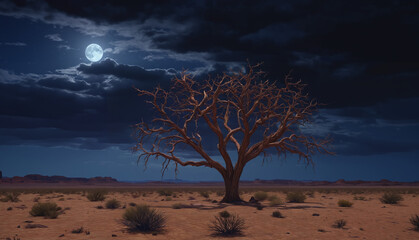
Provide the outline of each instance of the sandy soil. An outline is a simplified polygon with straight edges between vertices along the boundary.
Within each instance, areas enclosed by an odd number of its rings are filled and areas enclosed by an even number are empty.
[[[167,216],[166,231],[157,235],[137,233],[129,233],[125,227],[120,221],[125,209],[97,209],[98,204],[104,206],[106,202],[90,202],[86,197],[79,194],[68,194],[56,193],[43,195],[37,194],[24,194],[19,196],[21,202],[0,202],[0,240],[16,237],[23,240],[78,239],[195,239],[224,239],[220,237],[212,237],[208,225],[217,213],[223,210],[239,214],[245,221],[247,227],[243,236],[235,238],[240,239],[378,239],[395,239],[408,240],[419,239],[419,232],[413,230],[408,218],[414,214],[419,214],[419,197],[412,194],[403,194],[404,200],[397,205],[382,204],[379,200],[382,193],[357,194],[367,200],[353,200],[355,195],[350,193],[321,193],[315,192],[314,197],[308,197],[305,203],[288,203],[275,207],[269,207],[269,201],[263,201],[264,209],[260,210],[250,206],[222,205],[210,201],[201,196],[198,192],[175,192],[177,196],[170,201],[161,201],[166,198],[154,192],[149,191],[145,198],[141,195],[135,199],[131,193],[108,193],[107,199],[116,198],[129,208],[129,203],[145,203],[157,209]],[[56,219],[45,219],[41,217],[32,217],[29,213],[36,197],[40,198],[40,202],[53,201],[63,208],[71,208]],[[337,219],[343,219],[348,222],[344,229],[338,229],[331,226]],[[336,202],[341,199],[346,199],[354,203],[352,207],[348,208],[339,207]],[[81,234],[74,234],[70,231],[80,227],[87,228],[91,235]],[[26,229],[27,221],[47,226],[47,228]],[[180,203],[194,206],[190,208],[172,209],[173,203]],[[271,216],[274,210],[279,210],[286,218],[275,218]],[[283,200],[287,197],[283,192],[269,192],[270,195],[276,195]],[[220,201],[222,197],[217,196],[213,191],[208,199]],[[242,194],[243,199],[247,200],[251,197],[252,193]],[[313,217],[313,212],[320,215]],[[11,206],[13,210],[6,210]],[[196,200],[190,200],[191,196]]]

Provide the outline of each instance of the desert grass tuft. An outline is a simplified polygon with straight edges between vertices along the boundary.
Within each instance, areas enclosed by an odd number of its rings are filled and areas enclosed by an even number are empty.
[[[43,216],[46,218],[54,219],[58,217],[59,213],[58,211],[62,209],[61,208],[57,206],[57,204],[49,202],[45,203],[37,203],[34,205],[33,206],[30,212],[31,215],[36,217],[37,216]]]
[[[19,197],[20,193],[14,192],[10,193],[6,193],[4,197],[0,199],[1,202],[17,202],[19,201]]]
[[[284,218],[284,216],[278,211],[274,211],[272,214],[273,217],[278,218]]]
[[[168,189],[160,189],[156,192],[161,196],[171,196],[173,193],[173,191]]]
[[[90,191],[87,195],[88,196],[86,196],[88,200],[93,201],[102,201],[104,200],[106,196],[106,192],[99,190],[92,190],[94,191]]]
[[[341,207],[350,207],[354,204],[353,203],[347,200],[339,200],[338,202],[338,206]]]
[[[280,198],[275,195],[272,195],[268,197],[269,202],[269,206],[273,207],[274,206],[282,205],[283,203],[283,202]]]
[[[179,203],[174,203],[173,205],[172,203],[172,208],[175,209],[179,209],[183,208],[183,204]]]
[[[259,192],[254,193],[253,197],[257,200],[259,201],[263,201],[267,199],[268,198],[268,194],[267,193],[262,191],[257,191]]]
[[[346,227],[346,221],[343,219],[338,219],[340,220],[336,220],[334,224],[333,223],[332,227],[337,228],[344,228],[345,225]]]
[[[381,202],[385,204],[398,204],[401,200],[402,202],[403,198],[400,194],[392,192],[385,192],[380,199]]]
[[[215,216],[215,220],[213,220],[209,226],[210,229],[213,233],[213,235],[222,236],[231,236],[242,235],[242,233],[245,228],[245,222],[242,218],[235,214],[231,214],[231,215],[227,217],[219,216]]]
[[[123,215],[123,219],[122,223],[127,226],[130,231],[135,232],[158,232],[163,230],[165,226],[166,220],[165,216],[154,209],[152,209],[147,205],[142,204],[137,206],[128,208]]]
[[[121,205],[120,201],[119,201],[116,199],[111,199],[107,201],[105,205],[107,207],[105,208],[112,209],[116,209],[120,207]]]
[[[288,202],[293,203],[303,203],[305,201],[306,197],[302,192],[290,192],[286,194],[288,195],[287,196],[286,198]]]
[[[410,223],[414,226],[414,230],[417,231],[419,231],[419,215],[415,214],[417,215],[412,216],[410,219]]]

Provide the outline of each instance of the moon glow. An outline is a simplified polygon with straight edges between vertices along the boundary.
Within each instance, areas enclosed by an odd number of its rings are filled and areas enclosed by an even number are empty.
[[[96,62],[100,60],[103,56],[103,49],[97,44],[91,44],[89,45],[88,45],[85,51],[85,55],[87,59],[93,62]]]

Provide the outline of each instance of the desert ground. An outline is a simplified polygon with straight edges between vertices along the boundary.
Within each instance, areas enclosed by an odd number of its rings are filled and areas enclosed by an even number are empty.
[[[352,188],[304,188],[241,189],[242,200],[248,201],[257,191],[264,191],[270,196],[276,195],[284,203],[272,206],[268,199],[260,202],[262,209],[258,210],[255,206],[224,204],[220,204],[222,189],[201,188],[187,189],[178,188],[162,189],[153,188],[139,189],[106,189],[106,200],[93,202],[88,200],[86,196],[95,189],[78,189],[31,189],[0,189],[3,196],[15,192],[21,192],[16,203],[0,201],[0,239],[42,240],[59,239],[206,239],[224,239],[225,237],[213,234],[209,227],[212,220],[222,211],[238,214],[245,222],[245,228],[242,235],[233,237],[239,239],[389,239],[419,239],[419,232],[414,229],[408,218],[419,213],[419,188],[404,189],[368,188],[364,189]],[[133,204],[146,204],[163,214],[167,220],[163,231],[155,233],[133,233],[121,222],[123,213]],[[62,209],[60,214],[55,220],[31,216],[30,212],[33,205],[38,202],[54,202]],[[404,199],[397,204],[383,204],[380,199],[385,191],[400,193]],[[307,197],[304,203],[287,203],[287,193],[296,191],[304,193]],[[106,209],[106,201],[115,198],[122,204],[118,209]],[[343,199],[353,203],[352,207],[340,207],[337,202]],[[339,218],[345,220],[347,224],[342,228],[332,227]],[[45,228],[25,228],[30,224],[42,224]],[[272,216],[273,211],[278,211],[285,217],[277,218]],[[72,231],[83,227],[82,233],[72,233]],[[181,209],[174,209],[173,204],[181,205]],[[97,207],[104,206],[103,210]]]

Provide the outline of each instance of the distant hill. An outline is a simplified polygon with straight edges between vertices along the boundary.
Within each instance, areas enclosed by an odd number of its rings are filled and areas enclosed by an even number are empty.
[[[60,176],[45,176],[37,174],[32,174],[22,177],[17,176],[9,178],[5,177],[4,177],[0,179],[0,183],[12,183],[10,184],[19,183],[60,183],[81,184],[85,184],[108,183],[117,183],[119,182],[115,179],[110,177],[105,177],[83,178],[75,178]]]
[[[132,181],[119,181],[111,177],[76,178],[61,176],[45,176],[37,174],[30,174],[23,177],[16,176],[14,177],[6,177],[0,178],[0,184],[45,184],[43,183],[52,184],[85,185],[98,185],[103,184],[121,186],[182,186],[180,185],[191,186],[197,185],[200,186],[224,186],[224,182],[214,181],[191,181],[179,179],[165,179],[161,181],[140,181],[136,182]],[[337,187],[366,186],[419,186],[419,181],[413,182],[402,182],[392,181],[384,179],[379,181],[365,181],[361,180],[351,181],[347,181],[342,179],[335,181],[315,181],[307,180],[309,181],[286,180],[282,179],[266,180],[255,179],[254,181],[241,181],[239,186],[245,186],[249,187],[254,186],[260,187],[267,186],[300,186]]]

